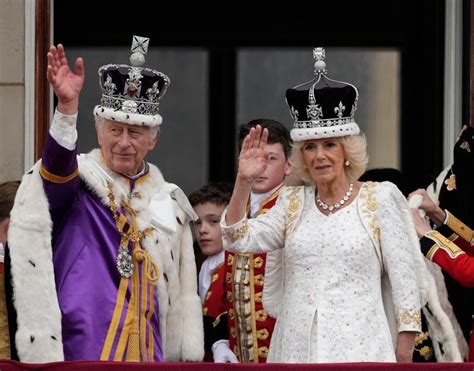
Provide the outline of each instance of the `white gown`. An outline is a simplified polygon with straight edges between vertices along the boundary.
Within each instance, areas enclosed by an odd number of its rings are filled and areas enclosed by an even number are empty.
[[[232,226],[224,226],[225,214],[222,223],[225,249],[241,252],[250,246],[259,246],[262,250],[269,251],[283,247],[285,267],[282,305],[277,320],[268,357],[269,362],[327,363],[332,362],[395,362],[395,352],[382,299],[380,263],[370,237],[361,220],[358,209],[359,195],[350,205],[328,216],[323,215],[317,208],[315,202],[314,187],[305,187],[303,208],[297,223],[289,237],[285,240],[289,202],[284,192],[278,202],[266,215],[249,221],[243,220]],[[390,192],[398,192],[392,184],[384,184],[379,185],[377,197],[378,205],[387,197],[387,207],[379,207],[378,216],[381,232],[381,242],[389,240],[384,251],[384,264],[390,276],[395,314],[401,319],[398,331],[418,331],[420,327],[420,303],[414,266],[412,262],[411,247],[406,246],[406,232],[398,222],[397,212],[390,203]]]

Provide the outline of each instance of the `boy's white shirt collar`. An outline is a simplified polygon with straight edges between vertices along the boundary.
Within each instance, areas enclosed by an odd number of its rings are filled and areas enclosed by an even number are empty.
[[[265,201],[267,199],[283,185],[283,183],[282,183],[278,185],[278,186],[271,190],[265,193],[254,193],[252,190],[250,197],[250,217],[254,218],[259,211],[261,207],[261,203]]]
[[[198,284],[199,295],[201,299],[201,303],[203,304],[210,286],[212,277],[211,276],[213,271],[222,263],[223,263],[225,254],[224,248],[222,251],[214,255],[207,257],[205,261],[202,264],[199,274],[199,286]]]

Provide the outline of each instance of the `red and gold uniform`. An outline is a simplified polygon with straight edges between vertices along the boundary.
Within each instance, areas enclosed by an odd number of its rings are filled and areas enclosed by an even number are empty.
[[[474,231],[446,210],[447,218],[444,225],[436,231],[429,231],[420,241],[421,248],[424,255],[430,260],[437,264],[460,284],[466,287],[474,287]],[[474,320],[473,320],[471,333],[469,361],[474,361]]]
[[[226,271],[225,282],[229,337],[228,335],[230,349],[236,354],[241,363],[266,363],[271,337],[275,323],[275,319],[269,316],[263,308],[262,299],[266,258],[266,254],[235,254],[226,251],[225,260]],[[276,203],[281,187],[261,203],[257,216],[266,212]]]
[[[222,337],[222,331],[226,337],[227,332],[227,327],[225,321],[227,312],[222,312],[222,306],[225,299],[225,285],[224,281],[225,275],[225,265],[224,262],[211,272],[211,282],[204,301],[203,306],[205,345],[205,354],[204,361],[212,362],[213,358],[211,349],[214,342]]]

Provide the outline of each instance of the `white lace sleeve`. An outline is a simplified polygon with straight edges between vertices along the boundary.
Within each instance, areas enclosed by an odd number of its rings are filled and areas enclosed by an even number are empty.
[[[419,246],[407,201],[395,185],[389,182],[380,183],[377,195],[377,218],[380,229],[380,240],[384,264],[391,283],[394,308],[398,331],[421,331],[421,310],[419,280],[417,276],[418,262],[416,254],[420,254]]]
[[[73,150],[76,145],[78,135],[76,127],[77,117],[77,113],[73,115],[67,115],[63,114],[56,109],[53,118],[51,126],[49,131],[51,136],[55,139],[58,144],[65,148],[69,150]]]
[[[288,208],[284,190],[283,189],[275,205],[266,213],[255,218],[249,219],[245,217],[235,224],[228,226],[225,221],[227,209],[222,215],[221,220],[222,235],[224,248],[229,251],[241,253],[259,253],[272,251],[284,247],[284,242],[286,222],[286,216]]]

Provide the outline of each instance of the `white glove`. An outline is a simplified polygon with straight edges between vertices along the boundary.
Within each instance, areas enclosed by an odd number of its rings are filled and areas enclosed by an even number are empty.
[[[229,340],[220,340],[215,342],[212,346],[212,351],[215,364],[216,363],[239,363],[239,362],[236,356],[229,347]]]
[[[424,219],[426,215],[425,211],[420,209],[419,208],[421,204],[423,199],[421,195],[419,194],[414,194],[409,198],[408,203],[409,207],[413,209],[418,209],[418,212],[421,218]]]

